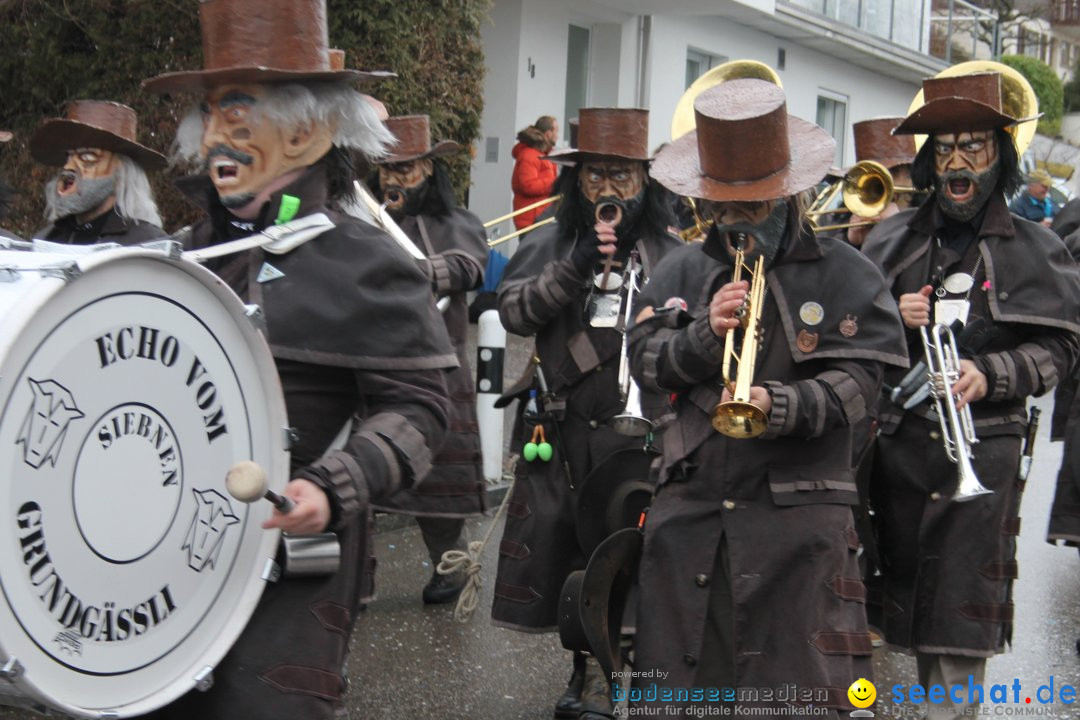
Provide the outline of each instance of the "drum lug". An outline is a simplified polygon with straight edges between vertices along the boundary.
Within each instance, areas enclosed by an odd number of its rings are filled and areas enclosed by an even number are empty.
[[[10,266],[0,267],[0,282],[15,282],[20,279],[21,275],[17,268]]]
[[[281,569],[278,563],[272,558],[267,558],[260,578],[267,582],[276,582],[280,580],[281,576]]]
[[[103,711],[99,713],[98,718],[101,720],[111,720],[119,718],[119,713],[116,711]]]
[[[194,688],[202,692],[205,692],[211,689],[214,683],[213,672],[213,667],[209,666],[206,666],[194,676]]]
[[[292,427],[286,427],[282,429],[283,433],[283,449],[287,451],[291,450],[294,444],[298,441],[299,437],[296,429]]]
[[[76,262],[73,261],[48,267],[40,268],[41,277],[55,277],[61,279],[66,283],[70,283],[80,277],[83,272]]]
[[[0,676],[9,681],[13,681],[17,679],[23,674],[24,668],[20,661],[16,657],[12,656],[6,660],[0,670]]]
[[[266,329],[266,319],[261,307],[256,304],[244,304],[245,315],[256,329],[265,333]]]
[[[148,249],[161,251],[167,260],[177,261],[182,259],[183,249],[182,244],[174,239],[161,239],[140,244],[140,247]],[[191,226],[184,228],[175,235],[170,237],[175,238],[185,231],[190,229]]]

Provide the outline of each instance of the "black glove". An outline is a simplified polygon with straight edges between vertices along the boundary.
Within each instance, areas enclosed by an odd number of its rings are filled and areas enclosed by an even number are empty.
[[[570,253],[570,261],[577,272],[583,276],[589,276],[602,257],[598,240],[593,231],[579,237]]]

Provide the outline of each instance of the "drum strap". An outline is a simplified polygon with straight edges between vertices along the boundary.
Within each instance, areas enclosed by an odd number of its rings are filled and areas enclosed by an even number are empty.
[[[335,227],[335,223],[324,213],[315,213],[286,223],[270,226],[255,235],[183,253],[184,259],[199,262],[260,247],[273,254],[283,254]]]

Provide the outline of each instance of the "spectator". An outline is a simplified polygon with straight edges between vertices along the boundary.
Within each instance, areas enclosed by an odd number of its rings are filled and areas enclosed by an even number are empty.
[[[517,136],[518,141],[512,152],[515,162],[512,178],[513,208],[516,211],[550,196],[557,176],[557,170],[554,164],[544,158],[555,145],[559,130],[557,121],[551,116],[541,116],[535,124],[520,131]],[[520,230],[534,223],[536,218],[545,209],[541,207],[517,215],[514,219],[516,229]]]
[[[1049,195],[1049,189],[1052,184],[1051,176],[1045,170],[1034,169],[1026,177],[1027,189],[1008,204],[1010,211],[1023,218],[1049,227],[1052,223],[1052,218],[1059,209],[1057,205]]]

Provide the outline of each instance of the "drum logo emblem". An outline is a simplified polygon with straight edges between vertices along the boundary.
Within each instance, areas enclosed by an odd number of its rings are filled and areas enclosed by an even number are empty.
[[[77,406],[70,392],[60,384],[52,380],[37,381],[31,378],[27,378],[33,393],[33,402],[23,422],[15,443],[24,446],[23,456],[24,462],[37,470],[47,461],[54,467],[61,450],[70,422],[84,416]]]
[[[187,550],[189,567],[197,572],[202,572],[207,566],[214,567],[223,545],[225,534],[230,526],[239,522],[239,518],[235,515],[227,498],[215,490],[203,490],[193,489],[196,501],[196,511],[181,549]]]

